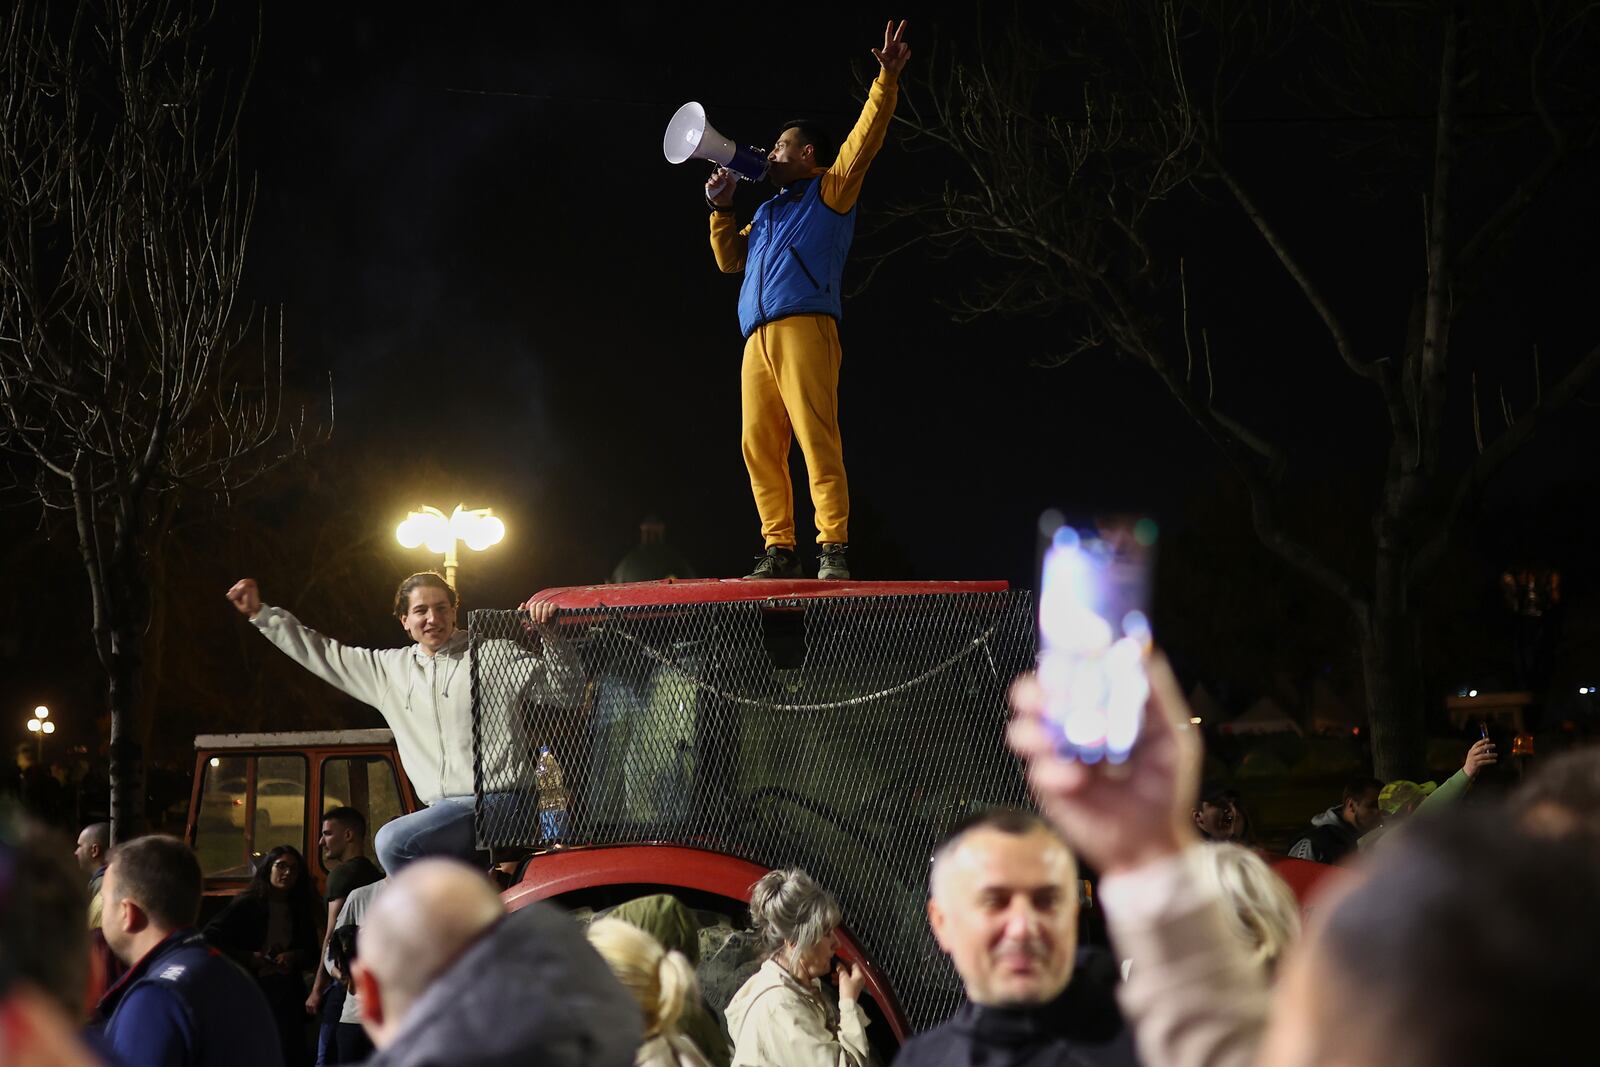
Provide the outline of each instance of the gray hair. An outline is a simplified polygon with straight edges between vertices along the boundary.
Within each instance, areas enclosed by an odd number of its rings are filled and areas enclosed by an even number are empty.
[[[772,870],[751,887],[750,913],[755,930],[760,937],[764,954],[770,957],[792,944],[796,953],[803,952],[821,941],[841,923],[841,909],[835,898],[800,868]]]

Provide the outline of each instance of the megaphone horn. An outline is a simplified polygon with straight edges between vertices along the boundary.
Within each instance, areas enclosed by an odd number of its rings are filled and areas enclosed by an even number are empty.
[[[663,140],[663,153],[668,162],[679,165],[691,158],[700,158],[714,162],[736,174],[741,180],[758,181],[766,178],[768,163],[764,151],[751,147],[739,147],[709,124],[703,106],[693,100],[679,108],[667,126]]]

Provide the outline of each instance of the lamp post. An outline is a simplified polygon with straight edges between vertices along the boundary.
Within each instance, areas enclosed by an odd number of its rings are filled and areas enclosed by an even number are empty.
[[[456,572],[458,568],[457,545],[462,542],[475,551],[480,551],[500,542],[505,536],[505,525],[489,508],[467,509],[458,504],[449,516],[429,505],[410,512],[396,529],[397,539],[404,548],[413,549],[425,545],[430,552],[442,554],[446,581],[452,588],[456,588]]]
[[[36,736],[36,763],[42,764],[42,747],[44,736],[55,733],[55,723],[49,719],[50,713],[49,709],[43,705],[38,705],[34,710],[32,716],[26,721],[27,729]]]

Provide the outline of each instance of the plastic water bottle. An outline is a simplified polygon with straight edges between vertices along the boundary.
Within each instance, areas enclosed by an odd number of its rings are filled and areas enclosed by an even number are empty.
[[[566,837],[568,828],[568,795],[561,766],[549,746],[540,746],[535,770],[541,842],[549,846],[559,846]]]

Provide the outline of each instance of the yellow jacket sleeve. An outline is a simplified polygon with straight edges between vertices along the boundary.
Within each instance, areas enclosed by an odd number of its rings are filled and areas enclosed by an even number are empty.
[[[840,213],[848,212],[855,204],[868,167],[883,143],[897,100],[897,76],[882,69],[870,87],[867,100],[855,125],[842,145],[834,162],[821,176],[821,196],[829,207]]]
[[[718,267],[723,273],[736,273],[743,270],[746,258],[750,225],[738,230],[733,211],[712,211],[710,215],[710,241]]]

